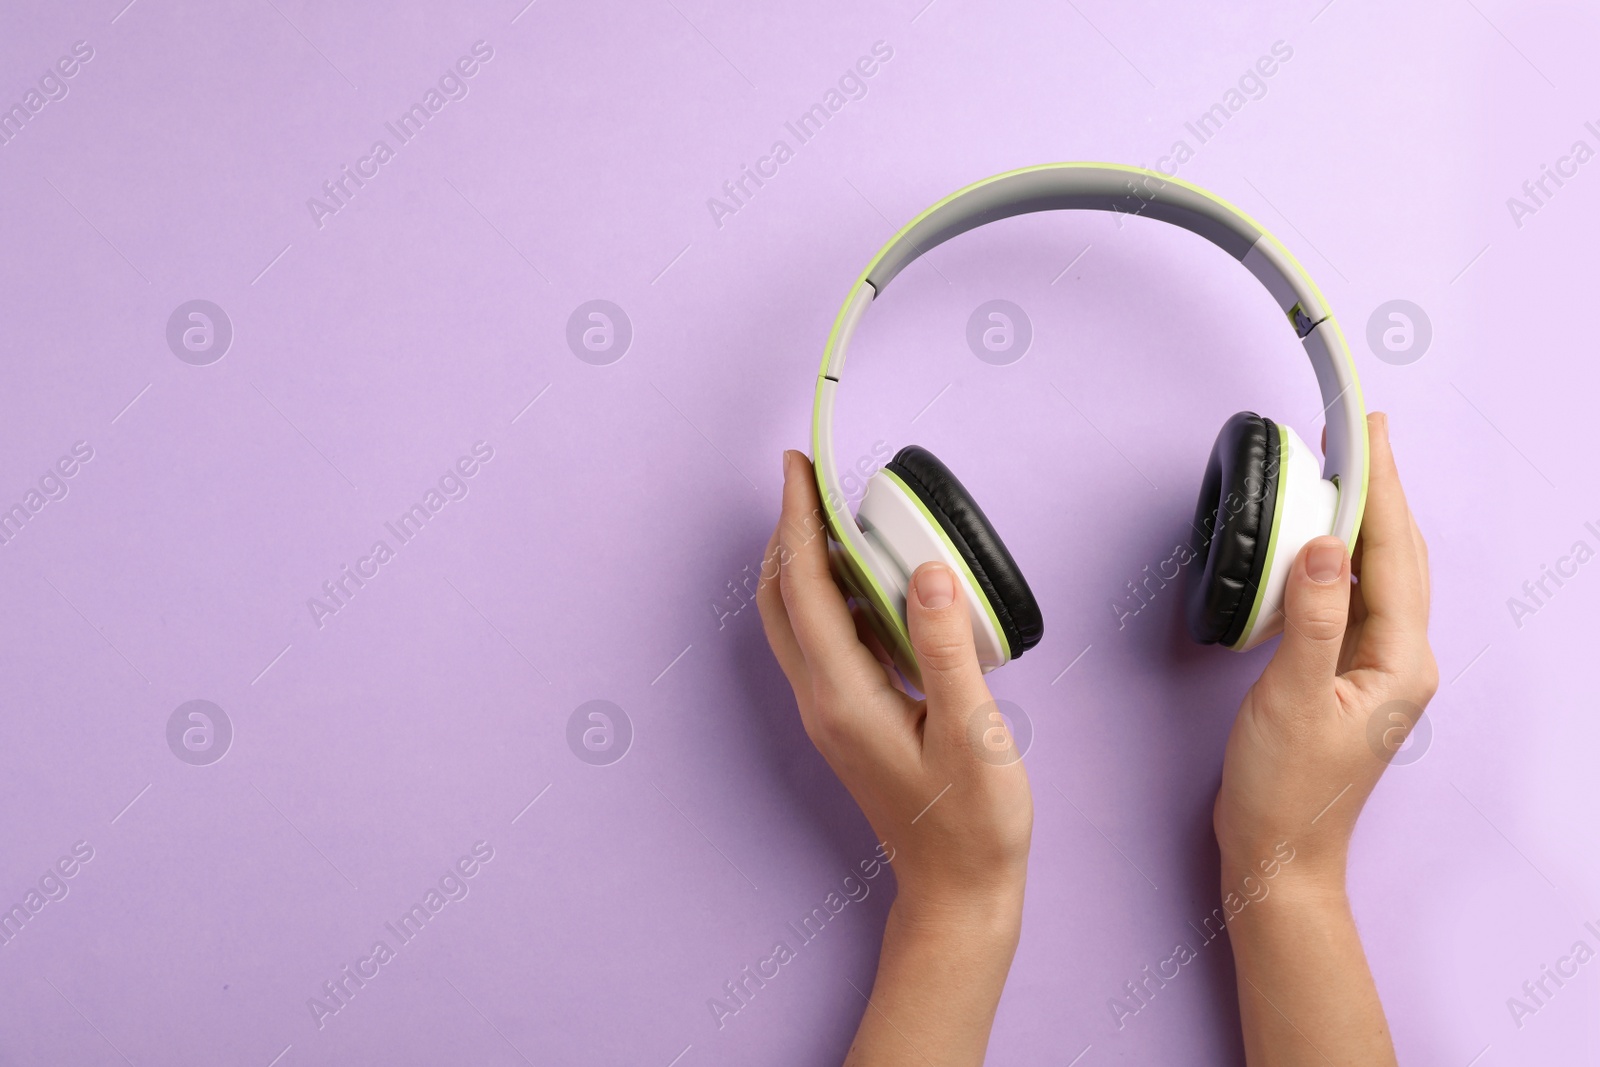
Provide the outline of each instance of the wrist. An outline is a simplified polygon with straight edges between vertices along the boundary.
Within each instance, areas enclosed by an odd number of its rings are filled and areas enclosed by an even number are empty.
[[[1291,890],[1302,896],[1342,895],[1345,887],[1347,848],[1346,843],[1283,837],[1238,843],[1219,840],[1221,887],[1224,898],[1231,892],[1248,900],[1279,889]]]
[[[920,891],[913,887],[902,886],[890,910],[889,922],[904,936],[919,940],[938,941],[953,948],[963,946],[975,949],[1004,947],[1008,953],[1014,949],[1020,934],[1023,900],[1023,885],[1008,883],[992,887],[941,892]]]
[[[909,899],[901,895],[891,907],[884,932],[876,982],[877,994],[908,989],[932,990],[954,982],[940,999],[956,1014],[972,1013],[974,1019],[981,1018],[987,1031],[1020,940],[1021,910],[1020,900],[943,899],[935,901]]]
[[[1234,940],[1299,931],[1324,929],[1333,924],[1349,920],[1351,913],[1342,870],[1337,874],[1307,866],[1295,870],[1294,862],[1283,866],[1274,877],[1268,878],[1258,868],[1248,869],[1223,864],[1220,899]]]
[[[911,892],[904,885],[890,909],[872,990],[846,1064],[934,1062],[925,1055],[912,1059],[907,1051],[937,1050],[936,1062],[954,1064],[983,1063],[990,1031],[1020,935],[1021,888],[975,892],[969,887],[932,894]]]

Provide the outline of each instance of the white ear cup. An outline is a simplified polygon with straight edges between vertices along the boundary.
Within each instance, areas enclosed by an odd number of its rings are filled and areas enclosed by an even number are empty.
[[[869,562],[904,621],[910,575],[925,562],[940,561],[956,574],[971,620],[979,663],[985,673],[1008,662],[1005,639],[991,618],[984,593],[977,587],[966,562],[959,556],[943,532],[905,488],[885,471],[879,470],[871,479],[855,518],[875,556]]]
[[[1340,490],[1330,481],[1323,478],[1319,459],[1291,427],[1280,423],[1286,437],[1280,448],[1280,478],[1278,486],[1278,513],[1272,527],[1270,568],[1263,578],[1264,592],[1254,625],[1237,647],[1240,652],[1255,647],[1284,629],[1284,590],[1295,559],[1311,539],[1332,533]]]

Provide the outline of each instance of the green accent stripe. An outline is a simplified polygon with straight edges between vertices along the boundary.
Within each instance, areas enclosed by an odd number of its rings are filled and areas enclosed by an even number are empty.
[[[940,523],[914,491],[910,489],[902,479],[892,471],[884,470],[880,473],[891,479],[905,494],[922,514],[945,546],[971,588],[978,591],[981,604],[996,633],[998,634],[1008,660],[1014,657],[1008,639],[987,596],[983,592],[969,566]]]
[[[840,546],[844,565],[841,576],[854,597],[867,605],[875,629],[888,652],[898,661],[914,686],[921,687],[920,671],[901,612],[894,605],[892,599],[858,555],[841,530],[844,524],[856,525],[843,496],[829,493],[821,466],[814,464],[814,474],[826,524],[832,537]],[[812,432],[813,457],[819,454],[822,446],[821,435],[822,391],[827,379],[819,377],[814,398],[814,414]]]
[[[1339,323],[1315,279],[1284,244],[1247,213],[1221,196],[1184,180],[1144,168],[1112,163],[1079,161],[1041,164],[1014,170],[975,182],[946,196],[914,217],[883,245],[854,282],[831,326],[818,378],[818,403],[814,405],[813,430],[813,457],[820,453],[820,388],[827,376],[844,319],[863,286],[871,288],[867,277],[889,251],[919,222],[947,203],[993,181],[1028,172],[1079,167],[1104,168],[1155,179],[1178,186],[1226,207],[1256,229],[1299,273],[1321,304],[1326,317],[1321,324],[1333,332],[1339,350],[1343,352],[1350,380],[1349,399],[1359,416],[1360,431],[1363,437],[1361,489],[1353,523],[1350,547],[1354,548],[1364,514],[1370,473],[1370,442],[1367,438],[1365,402],[1352,351]],[[838,510],[830,505],[822,471],[817,471],[817,479],[826,521],[841,545],[850,569],[862,580],[864,596],[885,615],[883,621],[893,627],[892,634],[899,649],[908,654],[910,664],[915,665],[903,621],[888,605],[887,597],[848,542],[839,534],[840,524],[854,522],[843,499]],[[1260,605],[1260,590],[1245,635],[1253,629],[1255,614]],[[1274,519],[1283,499],[1281,492]]]
[[[830,332],[819,375],[826,377],[841,323],[857,292],[867,281],[868,276],[882,259],[914,226],[943,205],[983,185],[1020,174],[1044,170],[1089,167],[1116,170],[1133,175],[1146,176],[1183,188],[1223,206],[1249,223],[1294,266],[1316,297],[1326,317],[1322,322],[1336,334],[1338,349],[1343,352],[1351,382],[1350,399],[1359,415],[1360,431],[1363,437],[1361,493],[1357,504],[1350,545],[1353,549],[1364,515],[1370,471],[1370,442],[1367,438],[1365,401],[1353,354],[1330,304],[1312,276],[1293,253],[1264,226],[1229,200],[1195,184],[1145,168],[1107,162],[1077,161],[1049,163],[1021,168],[974,182],[943,198],[913,218],[883,245],[852,286]]]
[[[1361,384],[1355,369],[1353,354],[1345,338],[1341,327],[1328,309],[1326,302],[1317,289],[1319,300],[1323,300],[1324,310],[1329,312],[1325,322],[1337,335],[1340,347],[1345,353],[1351,376],[1350,395],[1359,419],[1360,432],[1362,437],[1362,472],[1360,493],[1356,507],[1350,542],[1347,548],[1353,553],[1358,539],[1366,505],[1370,480],[1370,435],[1367,420],[1367,411]],[[1316,291],[1316,284],[1307,276],[1309,282]],[[1344,488],[1338,487],[1342,496]]]

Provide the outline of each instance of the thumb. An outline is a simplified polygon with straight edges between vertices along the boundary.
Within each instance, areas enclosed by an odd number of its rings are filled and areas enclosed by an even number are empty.
[[[1348,617],[1350,594],[1350,561],[1344,544],[1338,537],[1322,536],[1309,542],[1294,562],[1286,582],[1284,611],[1285,621],[1283,639],[1263,675],[1287,689],[1307,689],[1332,680],[1336,673]]]
[[[967,606],[953,571],[941,562],[925,563],[914,572],[907,598],[909,636],[918,661],[930,717],[967,714],[991,699],[980,670]]]

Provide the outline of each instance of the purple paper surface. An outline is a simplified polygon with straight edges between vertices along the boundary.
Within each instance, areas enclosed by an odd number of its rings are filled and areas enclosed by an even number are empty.
[[[1152,3],[731,5],[697,1],[405,4],[113,1],[12,4],[0,17],[0,826],[0,907],[20,906],[0,949],[0,1064],[819,1064],[841,1059],[865,1004],[893,875],[882,874],[808,941],[792,930],[875,851],[871,829],[806,738],[745,591],[777,515],[780,450],[808,446],[813,382],[828,329],[855,275],[899,225],[962,184],[1022,165],[1079,158],[1161,166],[1229,198],[1283,239],[1322,286],[1354,349],[1369,407],[1389,411],[1406,490],[1433,553],[1433,642],[1443,681],[1420,734],[1369,800],[1351,855],[1351,895],[1402,1062],[1492,1066],[1596,1063],[1600,964],[1586,964],[1526,1014],[1508,1003],[1600,926],[1594,661],[1600,520],[1588,327],[1600,193],[1597,13],[1582,5],[1251,3],[1223,12]],[[1322,421],[1313,380],[1271,301],[1237,264],[1190,234],[1143,220],[1061,213],[1004,221],[952,240],[903,273],[864,321],[839,403],[837,453],[847,467],[920,442],[958,471],[1004,534],[1046,612],[1045,641],[990,682],[1032,725],[1027,761],[1037,809],[1024,932],[990,1045],[992,1063],[1242,1063],[1230,951],[1195,932],[1218,902],[1211,809],[1231,715],[1271,649],[1238,656],[1188,643],[1174,586],[1131,613],[1128,587],[1181,540],[1211,438],[1235,410],[1261,410],[1314,442]],[[1020,359],[980,360],[967,342],[970,316],[991,299],[1021,308],[1032,337]],[[1182,942],[1198,954],[1129,1018],[1111,1001]],[[784,938],[795,957],[740,1001],[726,991]]]

